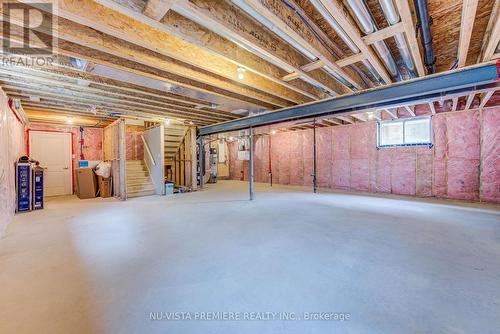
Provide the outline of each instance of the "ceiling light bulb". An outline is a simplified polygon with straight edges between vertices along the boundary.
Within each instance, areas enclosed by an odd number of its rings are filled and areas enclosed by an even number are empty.
[[[165,119],[164,123],[166,126],[170,125],[170,120],[169,119]]]
[[[275,135],[277,131],[276,130],[272,130],[271,133],[271,135]]]
[[[242,67],[238,67],[237,70],[237,76],[239,80],[245,79],[244,78],[244,74],[246,70],[246,69]]]
[[[368,118],[371,119],[375,118],[374,117],[374,113],[372,112],[368,112],[367,115],[368,113]]]
[[[71,117],[67,117],[67,121],[66,119],[67,124],[73,124],[73,118]]]
[[[232,141],[235,139],[231,136],[229,136],[228,139],[228,141]]]

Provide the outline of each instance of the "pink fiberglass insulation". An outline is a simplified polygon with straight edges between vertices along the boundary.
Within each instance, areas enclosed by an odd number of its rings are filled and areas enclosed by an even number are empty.
[[[141,131],[132,131],[127,126],[126,139],[126,160],[144,160],[144,151],[143,144],[141,136],[144,133]]]
[[[411,195],[416,195],[416,156],[414,152],[408,151],[406,149],[402,152],[398,152],[397,148],[392,150],[392,156],[391,185],[392,192],[396,194]]]
[[[277,135],[280,144],[277,148],[279,165],[278,178],[278,183],[288,185],[286,184],[290,184],[290,138],[289,140],[290,134],[288,133],[281,133]]]
[[[84,128],[84,145],[83,147],[84,151],[85,159],[90,160],[103,160],[103,149],[102,145],[103,135],[103,128]]]
[[[483,119],[482,134],[481,166],[480,195],[481,200],[495,202],[500,202],[500,117],[500,107],[483,110],[482,119]]]
[[[462,199],[475,200],[479,199],[479,160],[473,159],[463,159],[449,158],[447,162],[447,198]]]
[[[103,128],[84,127],[83,138],[83,155],[85,160],[101,160],[103,152],[102,153]],[[29,131],[50,131],[67,132],[72,133],[72,144],[75,157],[74,161],[76,166],[77,161],[79,161],[81,156],[80,143],[80,127],[76,126],[42,123],[38,123],[30,122],[27,127]]]
[[[317,157],[321,157],[317,161],[317,181],[318,187],[331,187],[332,161],[332,132],[330,126],[325,128],[319,128],[316,130],[317,140]]]
[[[290,184],[295,185],[303,185],[304,169],[303,163],[304,163],[302,147],[302,131],[295,131],[290,134],[291,153],[291,157],[298,157],[296,158],[290,158]]]
[[[390,193],[392,192],[391,180],[392,164],[392,149],[388,149],[379,151],[375,162],[376,166],[376,176],[375,189],[373,189],[375,192]]]
[[[313,135],[312,131],[308,130],[300,131],[302,138],[302,149],[303,169],[303,173],[304,177],[302,185],[307,186],[311,186],[313,183],[313,147],[312,149],[313,141]]]
[[[27,126],[28,131],[54,131],[72,133],[72,149],[74,153],[73,164],[74,169],[78,167],[78,163],[81,159],[81,155],[82,153],[80,145],[81,138],[80,137],[80,126],[74,126],[61,124],[39,123],[30,122]],[[103,128],[84,127],[83,140],[84,138],[83,147],[83,154],[84,160],[101,160],[103,156],[102,148],[103,132]],[[26,136],[26,147],[28,147],[28,142],[29,138]],[[76,184],[75,176],[72,183]]]
[[[418,148],[416,151],[416,195],[422,197],[428,197],[432,196],[432,185],[433,163],[433,150],[425,147],[423,148]]]
[[[351,145],[349,131],[354,126],[348,125],[350,126],[338,127],[333,127],[332,130],[333,150],[332,155],[332,187],[342,189],[350,189],[351,179],[351,174],[350,145]]]
[[[470,111],[468,112],[443,114],[446,118],[446,129],[447,149],[448,157],[458,159],[473,159],[478,160],[480,153],[480,137],[479,133],[480,129],[479,118],[479,111]]]
[[[432,196],[446,198],[500,202],[500,112],[500,108],[491,108],[482,110],[482,117],[479,111],[472,111],[437,114],[432,118],[433,138],[433,147],[405,147],[376,149],[376,123],[373,122],[317,129],[317,167],[318,183],[320,187],[362,191],[367,191],[427,197]],[[312,186],[313,160],[313,130],[308,130],[281,133],[271,136],[273,179],[275,183]],[[256,169],[265,170],[269,161],[258,155],[269,154],[263,149],[256,149]],[[230,163],[230,168],[239,168],[238,161]],[[239,179],[239,175],[231,172],[232,179]],[[234,159],[235,154],[230,154],[230,159]],[[234,151],[235,146],[231,146],[230,151]]]
[[[375,149],[370,142],[372,124],[368,123],[369,124],[358,125],[349,127],[351,168],[350,175],[350,187],[352,190],[365,191],[369,191],[370,187],[370,171],[369,151]]]
[[[0,88],[0,238],[4,235],[7,226],[12,220],[15,210],[15,163],[20,156],[24,154],[24,129],[25,125],[18,120],[10,108],[8,102],[8,98]]]

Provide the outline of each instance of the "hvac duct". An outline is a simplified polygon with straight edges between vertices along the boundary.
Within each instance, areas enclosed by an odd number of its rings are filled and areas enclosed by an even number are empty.
[[[412,77],[416,76],[414,61],[408,48],[408,45],[404,36],[402,32],[394,36],[396,43],[396,45],[403,60]],[[389,24],[393,25],[400,22],[400,18],[392,0],[379,0],[382,10]]]
[[[321,13],[322,13],[324,18],[327,22],[334,30],[338,35],[345,43],[349,48],[350,50],[356,54],[360,52],[358,48],[351,39],[323,5],[320,0],[310,0],[314,7]],[[362,62],[368,70],[369,70],[379,83],[384,83],[384,81],[373,67],[370,62],[365,59]],[[333,72],[331,70],[327,69],[329,72]]]
[[[375,23],[364,1],[360,0],[346,0],[357,21],[360,27],[365,34],[371,34],[377,30]],[[396,78],[400,78],[396,63],[386,43],[382,41],[377,41],[373,45],[380,57],[384,62],[391,75]]]
[[[425,55],[424,56],[424,60],[428,73],[431,74],[435,72],[435,59],[432,46],[432,35],[430,29],[430,18],[428,10],[428,5],[426,0],[414,0],[415,6],[417,12],[418,22],[421,29],[421,42],[423,46]]]

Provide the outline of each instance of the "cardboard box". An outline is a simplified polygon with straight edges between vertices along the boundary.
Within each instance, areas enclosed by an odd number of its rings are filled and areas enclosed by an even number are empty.
[[[103,176],[98,176],[98,184],[100,196],[104,198],[111,197],[111,177],[107,178],[101,177]]]
[[[81,199],[95,198],[97,191],[97,181],[96,176],[92,168],[76,168],[75,170],[77,190],[76,188],[76,192],[77,196]]]

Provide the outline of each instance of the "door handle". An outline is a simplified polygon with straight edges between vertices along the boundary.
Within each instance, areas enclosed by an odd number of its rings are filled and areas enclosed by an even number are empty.
[[[62,168],[65,170],[66,170],[70,169],[67,167]]]

